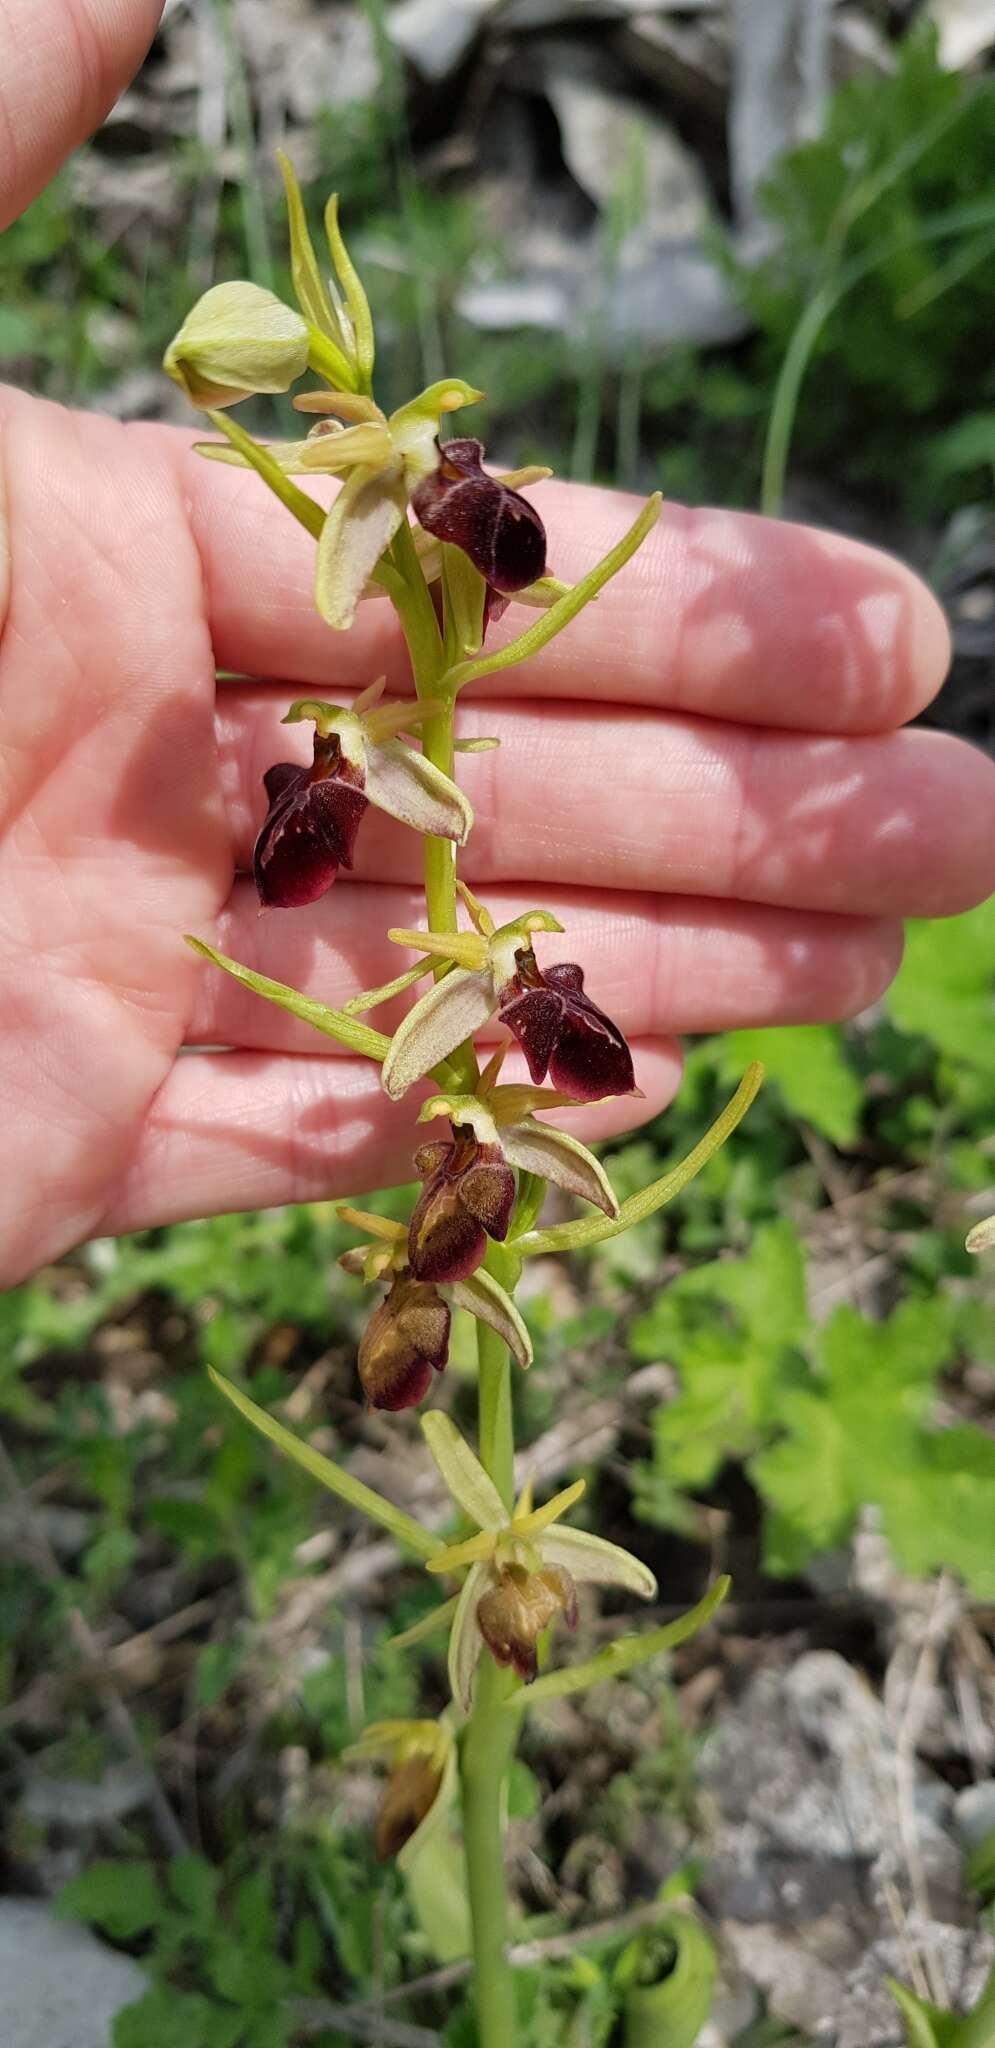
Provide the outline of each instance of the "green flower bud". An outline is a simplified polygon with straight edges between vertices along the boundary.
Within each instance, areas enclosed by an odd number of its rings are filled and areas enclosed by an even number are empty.
[[[204,410],[230,405],[256,393],[283,393],[307,369],[310,337],[309,328],[299,313],[283,304],[274,294],[247,281],[237,281],[212,287],[198,300],[167,350],[163,365],[194,405]]]

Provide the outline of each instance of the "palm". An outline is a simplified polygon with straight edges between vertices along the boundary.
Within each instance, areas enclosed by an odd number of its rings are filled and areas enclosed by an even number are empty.
[[[151,470],[135,441],[111,425],[12,400],[7,414],[6,467],[13,568],[8,616],[0,650],[0,746],[4,763],[4,836],[0,852],[0,1104],[7,1132],[8,1182],[19,1194],[4,1233],[3,1267],[16,1274],[100,1229],[135,1150],[144,1119],[186,1036],[195,971],[181,932],[213,921],[231,883],[231,849],[213,736],[214,671],[197,556],[178,491],[164,464]]]
[[[313,546],[252,476],[198,461],[183,434],[75,417],[9,392],[0,399],[10,590],[0,589],[0,1106],[15,1204],[0,1223],[0,1278],[8,1283],[87,1236],[186,1216],[365,1189],[409,1173],[413,1111],[386,1104],[375,1072],[197,962],[182,943],[192,929],[258,969],[332,1004],[398,970],[385,930],[420,921],[418,841],[372,812],[362,825],[356,874],[308,909],[260,917],[246,869],[267,765],[308,748],[305,728],[278,726],[290,697],[358,688],[386,669],[392,689],[404,687],[405,660],[388,605],[365,605],[350,635],[330,635],[312,608]],[[947,650],[941,618],[921,585],[889,558],[792,527],[669,508],[643,554],[537,662],[496,679],[500,694],[460,710],[465,732],[497,733],[501,750],[461,763],[477,816],[464,871],[501,921],[540,901],[559,916],[569,935],[544,957],[583,959],[589,987],[630,1037],[645,1098],[576,1112],[575,1134],[598,1138],[664,1106],[677,1085],[680,1057],[669,1033],[846,1015],[876,997],[898,964],[902,914],[941,914],[979,899],[995,881],[991,765],[941,735],[892,731],[938,687]],[[543,487],[555,573],[580,575],[618,535],[633,510],[604,492]],[[494,638],[516,631],[514,607]],[[215,689],[215,666],[237,677]]]

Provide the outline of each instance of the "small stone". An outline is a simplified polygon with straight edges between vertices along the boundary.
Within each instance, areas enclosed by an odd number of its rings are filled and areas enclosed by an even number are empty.
[[[108,2048],[116,2014],[141,1998],[149,1986],[137,1963],[109,1948],[84,1927],[56,1920],[44,1905],[30,1900],[0,1898],[0,1980],[3,2014],[2,2032],[3,2048]]]

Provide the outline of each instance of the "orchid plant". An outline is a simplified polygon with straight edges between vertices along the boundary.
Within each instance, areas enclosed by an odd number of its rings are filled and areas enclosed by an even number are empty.
[[[526,1259],[585,1247],[625,1229],[677,1195],[740,1121],[760,1082],[756,1067],[683,1165],[620,1205],[600,1160],[548,1115],[639,1090],[624,1035],[585,987],[583,967],[551,950],[561,925],[541,906],[499,928],[456,871],[474,819],[455,777],[455,710],[463,686],[522,662],[564,629],[636,552],[659,514],[652,498],[617,544],[580,582],[568,587],[549,572],[542,518],[521,492],[549,472],[488,473],[477,439],[442,440],[444,418],[482,396],[456,377],[437,382],[387,417],[373,399],[374,331],[367,297],[343,241],[334,198],[325,213],[331,271],[317,261],[294,172],[283,159],[296,308],[250,283],[219,284],[201,298],[168,348],[165,367],[221,437],[200,447],[204,457],[252,468],[315,542],[315,606],[332,633],[348,628],[361,602],[392,603],[409,652],[414,693],[390,704],[378,678],[350,703],[294,702],[285,720],[314,728],[311,764],[276,762],[267,771],[253,869],[261,906],[280,914],[318,901],[348,868],[370,803],[424,837],[425,927],[385,935],[417,958],[393,979],[334,1010],[228,959],[195,937],[189,943],[252,990],[380,1066],[384,1091],[395,1102],[430,1083],[418,1113],[433,1133],[413,1156],[422,1187],[405,1225],[343,1205],[339,1214],[358,1234],[341,1264],[378,1297],[357,1352],[360,1386],[373,1407],[394,1412],[426,1400],[446,1364],[453,1308],[475,1318],[478,1341],[478,1443],[474,1451],[441,1408],[428,1408],[421,1427],[454,1511],[451,1541],[434,1535],[219,1378],[217,1384],[244,1416],[333,1492],[387,1530],[450,1594],[398,1647],[434,1629],[448,1630],[451,1702],[440,1719],[371,1726],[351,1754],[388,1774],[375,1844],[411,1874],[442,1834],[463,1839],[480,2048],[506,2048],[516,2038],[502,1851],[508,1765],[525,1707],[632,1667],[693,1632],[724,1596],[723,1580],[680,1622],[616,1640],[588,1661],[543,1671],[553,1624],[576,1624],[579,1587],[591,1581],[652,1601],[657,1585],[646,1565],[615,1545],[564,1520],[584,1489],[580,1481],[537,1507],[528,1475],[515,1496],[511,1372],[532,1366],[532,1339],[513,1296]],[[301,438],[263,446],[243,431],[224,410],[252,394],[285,392],[309,372],[317,384],[292,400],[309,426]],[[485,653],[485,635],[513,598],[538,614],[518,635]],[[363,1019],[422,980],[428,982],[390,1038]],[[585,1217],[543,1225],[540,1212],[549,1185],[589,1208]],[[297,480],[326,474],[341,480],[329,512]],[[507,1037],[482,1069],[475,1039],[495,1019]],[[500,1079],[505,1052],[518,1047],[529,1079]]]

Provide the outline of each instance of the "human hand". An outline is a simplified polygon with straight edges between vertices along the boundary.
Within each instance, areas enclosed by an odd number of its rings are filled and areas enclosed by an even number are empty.
[[[332,636],[312,608],[313,546],[252,475],[198,460],[190,434],[73,414],[7,390],[0,395],[0,1104],[7,1132],[7,1199],[0,1225],[0,1280],[8,1285],[83,1238],[217,1211],[355,1192],[409,1175],[414,1111],[390,1113],[376,1073],[193,959],[181,936],[192,929],[242,961],[334,1005],[399,969],[384,930],[417,922],[419,842],[377,813],[365,820],[355,872],[309,909],[259,916],[247,861],[264,808],[262,770],[309,747],[304,727],[277,728],[289,699],[308,689],[339,696],[386,672],[393,692],[406,688],[405,655],[389,605],[368,602],[348,637]],[[642,551],[578,622],[530,665],[495,679],[495,695],[467,692],[460,730],[500,735],[500,751],[459,761],[477,817],[464,870],[500,922],[541,899],[568,929],[567,953],[584,961],[588,989],[628,1035],[645,1097],[577,1111],[570,1130],[602,1137],[661,1109],[678,1086],[679,1055],[670,1033],[842,1017],[876,998],[898,966],[901,916],[949,914],[982,899],[995,884],[995,768],[967,746],[934,733],[897,730],[937,691],[947,665],[947,631],[933,598],[897,561],[842,539],[743,516],[668,508]],[[0,213],[14,210],[107,105],[140,55],[159,10],[118,0],[59,0],[39,26],[29,0],[13,0],[13,57],[0,84],[17,153],[0,143]],[[546,485],[540,495],[553,573],[572,580],[593,563],[633,517],[632,502],[603,491]],[[64,90],[52,113],[43,86],[58,74]],[[494,644],[515,632],[514,613],[493,630]]]

